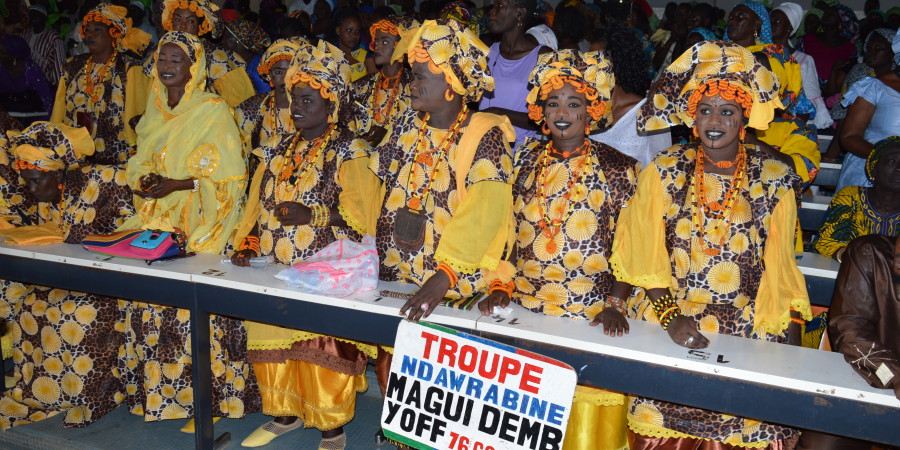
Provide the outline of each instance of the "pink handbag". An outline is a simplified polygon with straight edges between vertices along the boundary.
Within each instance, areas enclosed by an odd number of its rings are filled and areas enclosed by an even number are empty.
[[[82,242],[83,247],[90,251],[112,256],[151,261],[178,255],[184,253],[185,238],[183,234],[179,229],[158,241],[152,249],[145,246],[133,245],[134,241],[144,235],[146,230],[139,229],[121,231],[110,234],[90,234]]]

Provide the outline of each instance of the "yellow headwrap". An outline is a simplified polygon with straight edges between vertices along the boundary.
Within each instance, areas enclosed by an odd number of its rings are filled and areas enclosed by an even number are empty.
[[[336,123],[340,106],[347,98],[350,75],[350,67],[341,49],[321,39],[317,46],[308,45],[300,48],[295,54],[291,62],[291,66],[285,76],[287,90],[290,92],[296,84],[303,82],[320,91],[322,97],[332,102],[333,109],[330,116],[330,123]]]
[[[427,20],[412,36],[406,49],[410,63],[429,61],[444,73],[453,91],[462,96],[467,103],[479,101],[484,92],[494,90],[494,81],[487,63],[488,47],[468,29],[463,29],[457,21],[450,19]]]
[[[610,63],[601,52],[582,53],[575,50],[561,50],[540,55],[536,64],[529,77],[530,83],[533,87],[526,99],[529,111],[529,117],[537,123],[543,121],[543,108],[539,105],[540,101],[546,99],[550,89],[560,88],[563,82],[575,82],[585,91],[589,114],[594,121],[592,128],[611,119],[611,111],[607,106],[614,83],[614,77]]]
[[[140,55],[149,45],[151,39],[150,35],[142,30],[133,27],[131,19],[127,17],[127,9],[124,7],[111,5],[106,3],[102,3],[86,14],[83,20],[80,32],[82,39],[85,36],[84,31],[86,25],[90,22],[99,22],[108,25],[110,28],[109,32],[114,41],[114,46],[126,49],[131,50]]]
[[[45,171],[65,170],[77,166],[79,160],[85,156],[91,155],[95,152],[94,142],[86,128],[78,128],[42,121],[34,123],[21,132],[15,131],[8,131],[9,145],[12,149],[12,154],[16,160],[15,166],[19,169],[35,169]]]
[[[269,74],[273,65],[282,60],[286,60],[290,61],[298,50],[302,47],[310,45],[308,41],[301,37],[296,37],[289,39],[280,39],[271,44],[263,54],[258,65],[257,70],[260,75],[264,80],[269,81]]]
[[[195,13],[202,21],[199,29],[198,36],[202,36],[208,33],[212,33],[212,37],[216,38],[221,34],[222,26],[218,12],[219,6],[207,0],[164,0],[161,18],[164,29],[168,31],[172,31],[172,17],[176,9],[188,9]]]

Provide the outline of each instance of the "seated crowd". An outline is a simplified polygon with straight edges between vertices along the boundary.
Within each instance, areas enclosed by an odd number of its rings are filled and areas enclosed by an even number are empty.
[[[0,0],[0,234],[8,244],[80,243],[88,235],[138,229],[179,230],[189,252],[223,255],[241,267],[262,256],[286,267],[309,258],[340,239],[375,242],[381,279],[419,287],[398,312],[412,321],[425,320],[446,299],[482,298],[476,309],[487,316],[513,302],[535,313],[581,321],[607,336],[626,340],[631,320],[657,323],[676,345],[701,350],[713,333],[799,346],[814,312],[795,256],[802,246],[841,262],[828,338],[870,385],[900,394],[900,340],[895,282],[900,279],[900,34],[900,8],[881,11],[877,0],[868,0],[863,20],[836,0],[821,0],[805,13],[799,4],[743,2],[727,12],[705,3],[669,3],[659,19],[645,1],[615,2],[504,0],[479,8],[466,1],[423,0],[379,7],[327,0],[263,0],[258,13],[241,1],[175,0],[88,2]],[[63,414],[68,427],[86,427],[122,404],[149,422],[194,416],[188,310],[0,279],[0,310],[9,327],[3,354],[14,361],[13,384],[0,398],[0,429]],[[392,347],[216,316],[210,319],[215,420],[261,412],[273,418],[242,441],[244,447],[260,447],[299,427],[321,430],[320,449],[345,449],[344,425],[354,419],[356,395],[368,388],[365,373],[371,360],[383,394],[393,353]],[[579,384],[564,444],[566,449],[866,448],[861,442]],[[822,229],[805,240],[797,224],[801,196],[815,188],[821,162],[842,159],[842,173]],[[860,347],[886,355],[859,363]],[[818,136],[834,136],[823,155]]]

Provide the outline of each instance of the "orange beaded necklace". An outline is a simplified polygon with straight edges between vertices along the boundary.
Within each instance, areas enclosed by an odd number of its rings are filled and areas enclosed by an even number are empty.
[[[435,180],[435,174],[440,162],[452,144],[457,141],[456,137],[462,125],[470,113],[468,107],[464,105],[456,120],[448,130],[446,135],[440,144],[429,150],[425,149],[426,145],[426,130],[430,114],[426,113],[418,132],[414,162],[423,165],[430,170],[429,177],[423,184],[424,188],[421,193],[416,192],[420,186],[414,181],[413,167],[410,168],[407,189],[409,196],[407,206],[414,211],[422,208],[422,201],[432,188]]]
[[[693,182],[690,189],[690,194],[692,221],[692,227],[698,231],[700,244],[704,253],[711,256],[717,255],[721,252],[720,248],[709,247],[705,238],[705,218],[717,219],[713,226],[713,231],[717,234],[721,231],[730,229],[732,219],[732,211],[738,195],[742,189],[746,171],[746,151],[740,143],[736,160],[736,169],[722,202],[712,202],[707,199],[706,190],[704,184],[704,162],[707,157],[702,146],[698,146]],[[718,243],[710,243],[718,247],[723,246],[727,233],[722,233]],[[724,218],[725,223],[721,224]]]
[[[99,100],[100,92],[98,88],[103,81],[115,61],[117,54],[114,50],[111,56],[99,71],[96,77],[92,77],[94,65],[93,58],[89,56],[85,65],[84,73],[85,81],[85,91],[90,98],[92,104],[96,104]]]
[[[372,98],[371,108],[374,112],[374,117],[377,124],[384,125],[391,112],[395,102],[399,96],[401,71],[392,77],[387,77],[379,72],[380,79],[376,84]],[[380,108],[379,94],[383,91],[386,91],[390,89],[384,108]]]
[[[282,160],[282,167],[276,180],[278,186],[290,185],[290,188],[284,188],[285,193],[292,190],[292,196],[289,198],[281,198],[285,201],[291,201],[296,199],[301,181],[308,175],[306,174],[315,168],[317,159],[330,140],[336,128],[336,124],[331,124],[327,130],[320,136],[312,140],[308,146],[309,150],[304,153],[298,152],[299,142],[302,136],[302,132],[297,132]]]
[[[564,159],[574,154],[580,154],[576,167],[570,174],[565,191],[562,197],[566,203],[565,212],[562,207],[557,210],[558,217],[554,219],[549,216],[549,205],[547,205],[546,180],[550,168],[551,153],[555,153],[552,139],[546,147],[540,160],[537,181],[537,197],[540,219],[538,225],[545,237],[552,238],[558,233],[561,225],[566,221],[573,211],[575,202],[570,201],[576,184],[583,184],[586,175],[589,171],[585,168],[588,164],[592,164],[592,159],[589,153],[590,143],[586,138],[584,143],[573,152],[562,152]]]

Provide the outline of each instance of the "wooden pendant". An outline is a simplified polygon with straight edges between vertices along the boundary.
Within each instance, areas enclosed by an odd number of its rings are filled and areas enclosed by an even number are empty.
[[[408,201],[407,206],[411,209],[415,210],[419,210],[421,207],[421,201],[422,200],[417,197],[411,197]]]

